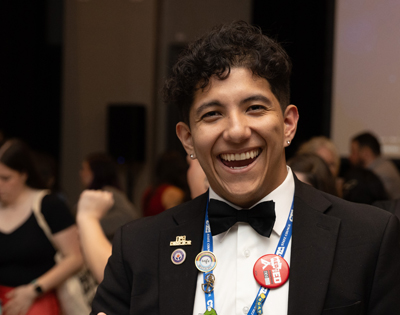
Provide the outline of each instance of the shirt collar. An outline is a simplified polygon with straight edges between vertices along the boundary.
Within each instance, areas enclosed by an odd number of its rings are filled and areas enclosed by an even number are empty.
[[[287,167],[287,175],[285,179],[282,184],[266,196],[253,205],[250,209],[260,203],[265,201],[272,200],[274,201],[275,205],[276,220],[273,228],[273,232],[280,236],[286,224],[292,203],[294,194],[294,180],[292,172],[289,166],[285,166]],[[225,202],[237,210],[241,210],[241,208],[231,203],[225,199],[216,194],[210,186],[209,191],[209,198],[214,199]],[[225,232],[218,235],[221,242],[230,229]]]

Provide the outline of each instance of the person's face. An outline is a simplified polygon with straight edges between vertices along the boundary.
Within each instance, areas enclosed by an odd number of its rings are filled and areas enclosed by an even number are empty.
[[[194,154],[199,161],[206,175],[211,186],[218,195],[239,206],[249,207],[258,201],[280,185],[284,180],[287,174],[284,148],[288,145],[287,141],[293,138],[297,127],[298,115],[297,108],[293,105],[288,106],[283,115],[278,101],[272,92],[268,81],[252,74],[251,70],[244,68],[233,68],[227,79],[219,80],[215,77],[211,78],[209,86],[196,92],[190,112],[190,128],[183,122],[177,123],[177,133],[188,154]]]
[[[362,158],[361,149],[358,142],[354,141],[352,141],[350,147],[350,153],[349,160],[352,165],[357,166],[363,166],[363,162]]]
[[[89,163],[87,161],[83,161],[82,164],[79,174],[80,175],[81,183],[84,188],[88,188],[92,182],[93,180],[93,172],[91,171]]]
[[[316,154],[322,158],[325,162],[329,168],[330,171],[335,178],[338,175],[339,171],[339,166],[336,158],[333,152],[328,149],[329,148],[324,147],[320,147],[316,152]]]
[[[7,204],[11,203],[16,200],[19,195],[23,190],[26,186],[27,177],[26,173],[21,173],[8,167],[4,164],[0,162],[0,200],[3,204]]]

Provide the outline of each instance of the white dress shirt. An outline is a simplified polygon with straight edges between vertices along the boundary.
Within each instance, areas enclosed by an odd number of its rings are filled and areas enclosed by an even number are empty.
[[[260,286],[253,277],[253,264],[262,256],[268,254],[274,254],[280,237],[286,224],[294,196],[294,181],[292,172],[288,166],[288,172],[287,177],[281,185],[257,203],[270,200],[275,201],[276,220],[271,234],[269,238],[260,235],[247,223],[237,223],[226,232],[213,236],[213,243],[214,253],[217,259],[217,265],[213,272],[215,277],[214,293],[215,309],[218,315],[240,315],[247,314],[257,295]],[[289,280],[282,286],[270,291],[263,307],[263,314],[286,315],[288,310],[288,298]],[[193,315],[203,314],[206,310],[205,295],[201,287],[203,283],[203,273],[199,272],[194,303]],[[240,208],[219,197],[210,187],[210,199],[217,199],[225,202],[239,210]],[[290,265],[291,247],[291,239],[284,258]]]

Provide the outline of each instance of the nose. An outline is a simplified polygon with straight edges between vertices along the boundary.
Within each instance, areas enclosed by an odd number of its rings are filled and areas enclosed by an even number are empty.
[[[245,116],[239,113],[233,113],[228,116],[226,122],[227,122],[226,127],[224,133],[224,139],[229,142],[238,143],[245,141],[250,138],[251,134],[251,129],[249,125],[248,120]]]

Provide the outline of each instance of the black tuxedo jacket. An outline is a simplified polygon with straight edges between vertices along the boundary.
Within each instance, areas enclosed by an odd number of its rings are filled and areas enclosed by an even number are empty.
[[[351,203],[319,191],[295,179],[294,217],[291,255],[288,315],[342,315],[359,314],[382,315],[400,314],[400,231],[398,219],[389,212],[365,205]],[[93,303],[93,315],[101,311],[109,315],[139,314],[144,315],[192,315],[198,272],[194,264],[195,257],[201,250],[207,193],[187,203],[166,211],[157,216],[137,220],[125,226],[116,234],[113,244],[113,253],[106,267],[104,280],[100,285]],[[184,236],[193,243],[189,246],[179,246],[187,252],[185,263],[175,266],[171,261],[171,254],[178,247],[171,247],[170,242],[175,241],[177,236]]]

